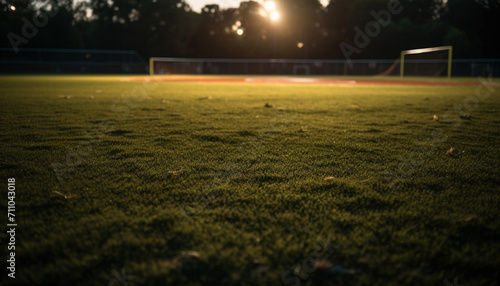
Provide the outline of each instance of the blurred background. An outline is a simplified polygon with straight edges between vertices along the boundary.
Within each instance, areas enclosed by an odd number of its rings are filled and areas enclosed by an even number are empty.
[[[342,51],[342,46],[356,48],[349,53],[349,59],[379,59],[396,60],[402,50],[426,47],[452,45],[454,59],[498,59],[500,47],[500,0],[402,0],[398,1],[378,0],[334,0],[330,1],[308,0],[245,1],[223,0],[219,1],[173,0],[81,0],[0,0],[1,58],[4,64],[3,72],[13,68],[5,66],[6,59],[20,58],[20,52],[24,52],[22,58],[43,61],[56,56],[69,62],[73,57],[82,60],[127,62],[127,68],[120,67],[120,71],[135,72],[134,63],[141,63],[140,72],[144,72],[144,63],[151,57],[267,59],[271,58],[288,59],[346,59],[346,51]],[[366,47],[361,48],[355,43],[357,30],[365,31],[367,23],[375,20],[373,14],[387,9],[390,3],[398,3],[403,10],[398,14],[391,13],[390,21],[373,36]],[[86,51],[70,55],[76,49]]]

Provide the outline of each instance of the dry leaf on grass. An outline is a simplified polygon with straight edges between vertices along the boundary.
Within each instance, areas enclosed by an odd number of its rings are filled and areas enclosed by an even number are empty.
[[[308,130],[304,127],[300,127],[302,128],[298,131],[301,132],[308,132]]]
[[[481,223],[482,221],[482,219],[476,215],[471,215],[461,220],[461,222],[466,223],[472,225],[477,225]]]
[[[203,97],[197,99],[199,100],[210,100],[213,98],[210,96],[206,96],[208,97]]]
[[[76,195],[72,194],[66,195],[61,193],[57,191],[54,191],[52,192],[66,199],[73,199],[77,197]]]
[[[333,176],[327,176],[329,177],[325,177],[324,180],[325,181],[331,181],[335,179]]]
[[[359,181],[362,183],[368,182],[369,181],[373,179],[375,177],[371,176],[373,177],[370,177],[366,179]]]
[[[161,266],[169,269],[173,269],[181,267],[196,268],[197,268],[198,265],[200,261],[200,256],[199,252],[193,251],[186,251],[188,252],[183,252],[179,255],[174,258],[175,259],[160,262]]]
[[[447,149],[446,155],[450,156],[453,155],[454,148],[452,146],[448,151]]]
[[[433,118],[434,121],[439,121],[439,119],[437,115],[434,115]]]
[[[332,262],[331,262],[327,260],[316,260],[315,263],[316,268],[321,269],[327,269],[332,267],[333,266]]]
[[[178,170],[180,171],[171,170],[173,171],[168,171],[169,174],[171,174],[175,176],[180,175],[183,171],[183,169]]]
[[[263,106],[267,108],[271,108],[274,106],[268,103],[267,103]]]

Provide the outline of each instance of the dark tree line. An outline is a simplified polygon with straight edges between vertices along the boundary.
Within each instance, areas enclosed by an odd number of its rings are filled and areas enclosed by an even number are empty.
[[[249,1],[240,3],[240,7],[221,9],[216,5],[206,5],[200,13],[194,12],[184,0],[94,0],[76,3],[72,0],[1,0],[0,8],[1,47],[101,49],[119,49],[136,50],[145,58],[153,56],[188,57],[265,58],[323,58],[327,59],[360,58],[396,58],[401,50],[432,46],[453,45],[455,58],[498,58],[500,54],[500,0],[399,0],[332,0],[326,8],[321,6],[318,0],[276,0],[276,9],[281,17],[275,22],[270,17],[270,13],[259,2]]]

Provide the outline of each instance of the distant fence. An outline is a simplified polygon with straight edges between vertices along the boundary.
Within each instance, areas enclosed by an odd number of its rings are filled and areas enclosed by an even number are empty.
[[[21,49],[16,53],[12,48],[0,48],[0,73],[43,73],[92,74],[142,74],[147,73],[147,62],[134,51],[120,50],[92,50],[70,49]]]
[[[301,75],[399,75],[400,69],[399,60],[313,60],[264,59],[207,59],[185,58],[150,58],[150,74],[242,74],[257,75],[262,74]],[[500,59],[457,59],[452,61],[452,76],[500,76]],[[405,76],[446,76],[447,60],[443,59],[406,59],[405,64]]]
[[[149,72],[153,74],[227,74],[272,75],[399,75],[399,60],[336,60],[312,59],[306,60],[292,59],[224,59],[180,58],[151,58],[149,64],[134,51],[118,50],[43,49],[20,49],[16,54],[12,48],[0,48],[0,73],[6,74],[23,73],[97,74],[145,74]],[[487,76],[500,77],[500,59],[455,59],[452,63],[452,76]],[[405,76],[446,76],[447,59],[415,59],[407,58],[405,62]]]

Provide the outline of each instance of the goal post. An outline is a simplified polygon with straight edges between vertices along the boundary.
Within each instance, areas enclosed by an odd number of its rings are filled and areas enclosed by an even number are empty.
[[[423,48],[419,49],[405,50],[401,52],[400,67],[400,77],[404,77],[405,65],[405,56],[408,55],[419,54],[435,52],[442,51],[448,51],[447,68],[447,78],[449,79],[451,78],[452,64],[452,50],[453,50],[452,46],[442,46],[440,47]]]
[[[149,60],[149,75],[152,75],[150,76],[154,75],[154,60],[155,60],[152,56]]]

